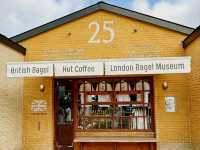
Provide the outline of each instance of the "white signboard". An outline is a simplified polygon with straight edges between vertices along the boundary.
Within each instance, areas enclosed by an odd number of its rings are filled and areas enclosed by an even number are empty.
[[[175,112],[175,107],[176,109],[175,104],[175,97],[170,96],[166,96],[168,97],[165,97],[165,111],[168,112]]]
[[[7,77],[37,77],[60,76],[91,76],[114,75],[121,75],[144,74],[158,74],[181,73],[191,73],[191,57],[158,57],[156,58],[147,58],[125,59],[117,59],[95,60],[97,61],[91,60],[79,60],[66,62],[66,61],[33,62],[7,63]]]
[[[47,101],[45,100],[33,100],[31,104],[31,110],[33,113],[37,113],[40,112],[38,113],[43,112],[47,112]]]
[[[47,63],[28,63],[21,62],[17,63],[8,63],[7,66],[7,77],[39,77],[37,76],[41,77],[44,77],[53,76],[53,64]]]
[[[126,60],[122,61],[123,60],[109,61],[105,62],[105,75],[121,75],[140,74],[159,74],[178,73],[190,73],[191,71],[191,57],[165,57],[161,58],[143,58],[130,60]]]
[[[104,69],[103,62],[96,62],[89,61],[85,62],[66,62],[56,63],[54,64],[55,68],[55,76],[91,76],[100,75],[104,75]]]

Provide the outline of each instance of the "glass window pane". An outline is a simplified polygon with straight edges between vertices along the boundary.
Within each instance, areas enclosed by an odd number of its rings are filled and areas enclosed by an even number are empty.
[[[142,80],[141,80],[137,82],[136,85],[136,89],[137,91],[142,90]]]
[[[90,119],[90,121],[86,128],[89,129],[111,129],[112,127],[112,119],[110,118],[96,118],[94,119]]]
[[[87,102],[97,102],[98,100],[98,96],[96,95],[87,95]]]
[[[117,94],[116,96],[117,102],[130,102],[130,96],[127,94]]]
[[[144,117],[140,116],[135,118],[137,119],[137,129],[144,129]]]
[[[84,110],[85,108],[84,115],[87,116],[92,116],[92,106],[88,105],[85,105],[85,106]]]
[[[110,96],[112,95],[106,95],[108,94],[100,95],[99,93],[98,98],[98,100],[96,101],[101,102],[111,102],[112,97]]]
[[[113,107],[108,105],[98,105],[98,107],[95,111],[94,109],[94,114],[100,116],[98,115],[107,116],[112,116],[113,111]]]
[[[84,95],[86,94],[82,93],[79,93],[78,98],[78,103],[80,104],[84,104]]]
[[[128,83],[127,82],[122,80],[121,83],[121,91],[128,91],[129,87],[128,88]]]
[[[115,91],[129,91],[131,88],[129,83],[123,80],[116,82],[115,89]]]
[[[98,89],[99,87],[98,91],[106,91],[106,83],[107,82],[103,81],[98,84]]]
[[[121,87],[120,88],[121,84],[120,81],[117,81],[115,85],[115,91],[120,91]]]
[[[144,122],[144,114],[145,116],[143,109],[144,108],[139,107],[137,108],[135,108],[134,111],[134,115],[136,118],[136,129],[144,129],[144,125],[145,127]]]
[[[129,96],[130,98],[131,103],[132,102],[136,102],[137,100],[137,94],[130,94]]]
[[[143,94],[139,93],[137,95],[137,100],[135,101],[139,102],[142,102],[142,95]]]
[[[151,110],[152,109],[148,108],[146,110],[146,119],[145,117],[146,121],[146,127],[145,125],[146,129],[151,129],[151,124],[152,126],[151,119]]]
[[[87,102],[111,102],[112,98],[111,95],[107,94],[99,94],[97,95],[87,95]]]
[[[109,83],[105,81],[101,81],[100,83],[94,82],[93,85],[94,91],[102,91],[100,92],[107,91],[112,91],[112,84]]]
[[[129,81],[128,83],[129,91],[135,91],[136,86],[135,88],[135,82],[133,81]]]
[[[99,129],[111,129],[112,127],[112,120],[109,118],[102,118],[104,119],[99,119]]]
[[[92,116],[96,117],[95,116],[97,117],[102,116],[106,116],[104,117],[109,116],[111,116],[113,112],[113,110],[112,106],[106,105],[85,105],[85,114],[83,115],[88,116]]]
[[[144,90],[150,90],[150,84],[146,81],[144,81]]]
[[[94,91],[94,89],[91,83],[90,83],[86,81],[85,84],[85,90],[84,88],[85,92]]]
[[[150,92],[144,92],[144,103],[149,103],[150,101]]]
[[[106,84],[107,88],[106,91],[112,91],[112,84],[107,82]]]
[[[71,99],[71,91],[70,89],[66,89],[66,86],[59,86],[58,89],[58,104],[59,102],[58,108],[58,112],[57,123],[60,124],[66,124],[71,123],[72,118],[71,105],[72,100]]]
[[[84,92],[85,87],[83,86],[85,86],[84,83],[81,83],[79,86],[79,90],[80,92]]]
[[[130,120],[129,117],[118,117],[120,118],[115,118],[114,122],[114,126],[115,128],[124,129],[129,129],[130,127],[129,128],[130,124]]]
[[[137,119],[134,115],[132,118],[131,116],[130,123],[130,128],[133,130],[137,129]]]

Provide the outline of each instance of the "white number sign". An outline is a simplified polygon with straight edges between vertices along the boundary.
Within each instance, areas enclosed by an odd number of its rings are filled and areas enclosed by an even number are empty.
[[[88,42],[89,43],[102,43],[100,42],[107,44],[113,41],[115,36],[115,32],[113,28],[111,26],[113,23],[113,21],[104,21],[103,24],[103,31],[108,32],[109,34],[109,38],[107,39],[101,39],[97,37],[100,30],[100,24],[96,21],[92,21],[94,22],[89,23],[88,27],[90,30],[93,26],[95,27],[95,31],[90,38]]]
[[[100,27],[99,23],[94,21],[95,22],[91,22],[88,27],[90,29],[93,25],[95,27],[95,31],[88,42],[89,43],[100,43],[100,39],[96,39],[98,38],[96,37],[99,32],[100,28]]]

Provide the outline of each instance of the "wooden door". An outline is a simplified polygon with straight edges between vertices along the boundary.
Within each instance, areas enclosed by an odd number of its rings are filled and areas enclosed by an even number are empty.
[[[156,150],[153,143],[117,143],[117,150]]]
[[[74,127],[74,119],[73,112],[74,108],[73,101],[73,86],[72,81],[68,80],[59,80],[54,84],[56,84],[55,95],[55,149],[58,150],[69,150],[73,149]]]
[[[156,146],[155,143],[141,143],[143,142],[139,143],[97,143],[93,142],[95,143],[82,143],[82,149],[85,150],[156,150]]]
[[[93,142],[95,143],[83,143],[83,150],[114,150],[114,144],[112,143],[97,143]]]

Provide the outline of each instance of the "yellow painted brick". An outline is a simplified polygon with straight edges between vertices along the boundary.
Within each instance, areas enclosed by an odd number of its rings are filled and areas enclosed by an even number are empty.
[[[22,147],[22,110],[23,88],[23,79],[21,78],[7,78],[6,73],[6,62],[21,61],[19,62],[24,61],[24,56],[20,53],[17,52],[13,49],[1,43],[0,44],[1,55],[0,62],[0,150],[15,150],[13,149],[20,150]]]
[[[186,55],[192,56],[192,73],[189,75],[188,80],[189,81],[188,83],[190,92],[191,110],[190,116],[191,120],[191,134],[194,150],[198,150],[200,147],[200,108],[200,60],[199,62],[200,56],[199,58],[200,50],[200,38],[198,38],[186,48]]]

